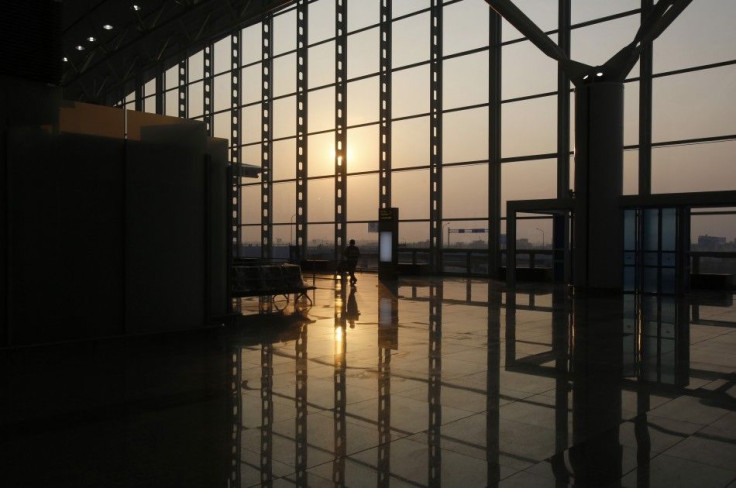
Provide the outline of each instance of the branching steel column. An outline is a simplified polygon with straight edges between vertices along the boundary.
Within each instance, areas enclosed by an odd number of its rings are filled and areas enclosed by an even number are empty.
[[[188,58],[185,58],[180,61],[178,65],[178,117],[182,119],[187,118],[188,107],[187,98],[187,71],[188,73],[187,64]]]
[[[428,487],[440,487],[442,483],[441,435],[442,415],[441,397],[442,377],[442,309],[443,289],[442,284],[430,287],[429,333],[428,404],[429,408],[428,435],[429,456],[428,469]]]
[[[214,50],[212,45],[210,44],[204,47],[203,54],[204,57],[203,62],[203,117],[207,133],[211,137],[213,134],[213,125],[212,121],[213,101],[212,95],[213,79],[213,54]]]
[[[392,0],[381,0],[380,11],[380,100],[379,116],[380,120],[379,133],[380,140],[379,145],[379,208],[391,208],[391,126],[392,100],[391,96],[392,88],[392,22],[391,18],[392,8]]]
[[[159,66],[159,70],[156,76],[155,81],[155,110],[156,114],[163,115],[165,114],[165,73]]]
[[[295,346],[296,350],[296,389],[295,393],[296,409],[295,431],[296,447],[295,465],[296,471],[296,487],[308,486],[307,471],[308,440],[307,431],[307,382],[308,378],[307,325],[301,325]]]
[[[488,213],[489,217],[488,256],[488,263],[489,277],[498,279],[500,275],[501,253],[501,174],[502,170],[501,163],[501,86],[502,80],[501,71],[502,67],[501,24],[501,16],[491,8],[489,22],[489,126],[488,143],[489,163],[488,180],[489,204]]]
[[[308,238],[308,206],[308,120],[308,4],[308,0],[299,0],[297,8],[297,96],[297,103],[296,178],[296,244],[300,259],[306,257]]]
[[[336,14],[335,32],[336,36],[335,41],[335,164],[335,247],[334,251],[336,260],[341,255],[346,243],[347,191],[347,133],[346,129],[347,123],[347,0],[336,0],[335,6]]]
[[[430,47],[431,51],[430,110],[430,144],[431,148],[430,161],[430,250],[433,272],[442,272],[442,115],[442,53],[443,49],[442,36],[442,18],[443,4],[442,0],[432,0],[431,8]]]
[[[570,186],[570,81],[562,65],[558,63],[557,132],[557,198],[567,198]],[[559,0],[558,9],[558,45],[566,56],[570,57],[571,29],[571,0]]]
[[[640,57],[639,106],[639,195],[651,195],[651,173],[652,151],[652,89],[653,57],[652,40],[643,45]],[[651,12],[653,8],[653,0],[641,0],[641,16],[642,22]]]
[[[262,158],[261,179],[261,258],[269,261],[272,257],[272,189],[271,185],[272,179],[272,147],[271,143],[272,135],[272,29],[273,20],[269,15],[262,23],[262,141],[261,154]]]
[[[260,435],[261,433],[260,460],[260,472],[261,484],[269,487],[273,477],[272,473],[273,437],[273,401],[272,397],[273,389],[273,344],[265,344],[261,346],[261,411],[262,417]]]

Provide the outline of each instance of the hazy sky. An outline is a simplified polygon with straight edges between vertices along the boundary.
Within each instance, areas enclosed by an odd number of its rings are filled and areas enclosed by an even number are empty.
[[[736,66],[728,66],[654,79],[653,142],[736,134]],[[273,96],[277,97],[273,105],[273,137],[285,139],[273,143],[274,212],[275,234],[288,241],[295,208],[295,182],[278,182],[295,178],[296,56],[292,51],[296,46],[296,16],[293,10],[274,19]],[[654,45],[654,74],[736,59],[736,3],[732,0],[695,0]],[[657,148],[653,152],[653,192],[674,192],[736,189],[735,142]],[[393,173],[393,205],[399,207],[402,219],[429,219],[429,117],[421,116],[392,124],[392,168],[407,169]],[[556,98],[546,97],[502,105],[502,157],[519,157],[556,152]],[[372,124],[348,130],[348,171],[352,173],[378,170],[378,77],[374,76],[348,84],[348,125]],[[527,41],[503,48],[502,92],[504,100],[557,90],[556,65]],[[443,163],[464,163],[488,159],[488,110],[484,107],[445,113],[443,121]],[[444,218],[475,219],[487,217],[487,164],[476,164],[443,169]],[[481,52],[444,61],[443,105],[446,110],[488,102],[488,54]],[[488,45],[489,8],[484,0],[466,0],[445,7],[443,40],[445,56]],[[601,64],[635,36],[640,16],[635,15],[572,31],[572,58],[593,65]],[[309,93],[309,132],[334,129],[334,87],[324,86],[334,82],[334,41],[309,48],[309,87],[323,87]],[[504,164],[502,178],[502,201],[555,197],[555,163],[554,159]],[[429,113],[429,68],[427,64],[393,73],[392,117],[408,117]],[[430,15],[426,12],[394,22],[392,60],[394,68],[429,60]],[[214,106],[223,113],[215,116],[215,136],[229,138],[230,79],[229,42],[228,37],[215,45]],[[379,66],[378,27],[348,37],[348,79],[377,73]],[[374,220],[378,204],[378,177],[375,173],[348,177],[348,220]],[[572,0],[572,24],[639,8],[639,0]],[[332,176],[334,165],[334,132],[309,136],[309,177]],[[242,109],[243,161],[260,166],[261,107],[255,104]],[[309,218],[313,223],[333,220],[334,182],[328,178],[309,181]],[[309,44],[334,37],[334,0],[321,0],[309,6]],[[550,0],[516,0],[516,4],[545,31],[557,28],[557,2]],[[349,0],[348,25],[350,32],[379,22],[379,0]],[[625,84],[625,145],[638,144],[638,82]],[[190,118],[202,115],[202,58],[200,53],[190,58]],[[693,234],[706,233],[736,238],[736,217],[701,219],[693,223]],[[261,68],[259,64],[242,69],[243,104],[261,101]],[[261,61],[260,24],[243,30],[243,64]],[[245,223],[259,223],[260,188],[256,186],[244,189]],[[627,151],[625,158],[625,193],[637,192],[637,151]],[[394,18],[429,7],[429,0],[393,0]],[[539,242],[543,233],[552,234],[547,222],[522,223],[518,235]],[[427,238],[429,228],[427,223],[402,224],[402,237],[409,241]],[[310,225],[310,238],[332,238],[332,225]],[[503,38],[508,41],[522,36],[504,21]],[[483,220],[449,224],[450,227],[485,227]],[[166,97],[173,110],[177,102],[175,89]],[[176,76],[169,77],[167,88],[176,87]],[[258,227],[247,230],[257,241]],[[357,233],[365,224],[349,226]],[[630,76],[638,77],[638,65]]]

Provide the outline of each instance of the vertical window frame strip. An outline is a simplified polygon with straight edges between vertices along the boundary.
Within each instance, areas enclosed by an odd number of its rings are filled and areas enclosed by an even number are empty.
[[[213,110],[213,73],[214,51],[212,44],[207,44],[203,50],[203,119],[205,124],[207,135],[212,136],[214,132],[212,112]]]
[[[307,253],[308,234],[307,230],[308,214],[308,85],[308,24],[309,0],[298,0],[297,13],[297,93],[296,100],[297,106],[296,175],[296,244],[299,258],[306,257]]]
[[[181,119],[186,119],[188,111],[187,94],[187,86],[188,58],[186,57],[179,61],[177,70],[178,74],[177,102],[178,106],[178,117]]]
[[[494,10],[489,8],[489,132],[488,147],[489,160],[488,183],[489,193],[488,224],[489,228],[488,245],[488,267],[489,277],[499,279],[501,264],[501,218],[502,212],[501,187],[502,175],[501,154],[502,82],[502,17]]]
[[[273,41],[273,15],[268,15],[262,22],[262,81],[261,152],[261,258],[267,261],[271,260],[273,255],[272,242],[273,231],[272,226],[272,211],[273,207],[272,196],[272,107],[272,103]]]
[[[430,11],[431,20],[430,31],[430,253],[433,272],[442,272],[442,140],[442,61],[443,51],[442,32],[443,0],[432,0]]]
[[[379,121],[379,204],[382,209],[390,208],[392,200],[391,193],[391,162],[392,100],[391,96],[392,86],[392,22],[391,18],[392,6],[392,0],[381,0],[380,11],[380,35],[379,46],[380,66]]]
[[[557,112],[557,198],[567,198],[570,187],[570,104],[570,80],[559,62],[557,72],[558,83]],[[560,48],[569,58],[571,51],[571,0],[558,0],[558,44]]]
[[[334,254],[337,261],[346,243],[347,231],[346,227],[347,207],[347,134],[346,130],[347,122],[347,0],[335,0],[335,152],[335,224],[335,243]]]
[[[652,181],[652,110],[653,90],[652,86],[653,72],[653,44],[650,40],[644,45],[640,55],[639,104],[639,144],[638,191],[640,195],[651,195]],[[653,8],[653,0],[641,0],[640,22],[644,20],[650,13]]]
[[[159,69],[156,75],[155,82],[155,113],[159,115],[165,115],[165,72],[161,66],[159,66]]]

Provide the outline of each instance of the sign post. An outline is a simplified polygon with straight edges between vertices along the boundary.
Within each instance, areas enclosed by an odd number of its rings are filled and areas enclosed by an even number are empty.
[[[379,280],[384,281],[392,281],[397,279],[398,259],[398,222],[399,208],[380,208],[378,221],[379,233]]]

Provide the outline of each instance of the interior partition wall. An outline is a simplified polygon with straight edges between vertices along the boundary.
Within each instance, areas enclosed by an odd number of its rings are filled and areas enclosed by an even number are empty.
[[[481,0],[432,0],[408,2],[387,0],[299,0],[249,25],[244,25],[170,65],[153,80],[140,80],[144,88],[120,96],[121,104],[205,121],[211,135],[229,139],[232,162],[261,166],[258,179],[236,178],[233,213],[235,255],[281,260],[291,257],[336,260],[347,240],[356,239],[368,263],[378,244],[373,231],[379,207],[400,207],[399,241],[408,256],[422,256],[435,272],[448,269],[441,258],[463,252],[482,257],[481,273],[497,278],[504,264],[507,201],[569,198],[574,187],[573,88],[563,71]],[[733,190],[736,173],[730,155],[736,139],[736,102],[731,94],[736,83],[736,34],[725,19],[734,18],[736,4],[727,0],[692,3],[654,44],[646,47],[638,64],[624,82],[624,195],[646,195]],[[595,66],[632,41],[653,0],[521,2],[515,4],[573,59]],[[552,253],[558,244],[553,237],[554,218],[517,221],[515,249],[535,249]],[[714,228],[712,233],[733,240],[733,230]]]

